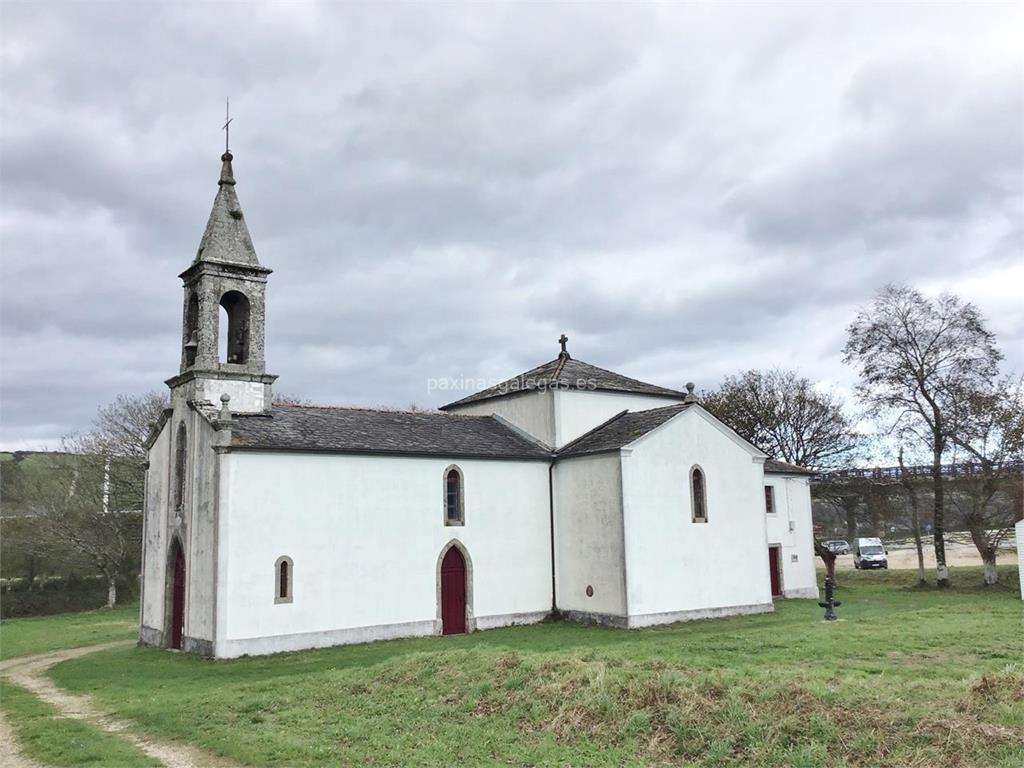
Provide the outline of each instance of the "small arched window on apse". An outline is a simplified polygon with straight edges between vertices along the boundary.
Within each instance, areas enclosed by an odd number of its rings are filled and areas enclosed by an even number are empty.
[[[220,333],[220,358],[222,362],[238,364],[247,363],[249,351],[250,302],[245,295],[237,291],[227,291],[221,298],[220,305],[222,309],[221,318],[222,327]]]
[[[708,523],[706,484],[706,479],[702,469],[695,464],[690,471],[690,479],[692,522]]]
[[[286,603],[291,603],[293,599],[294,568],[292,559],[287,556],[280,556],[275,563],[275,604]]]
[[[184,501],[187,461],[187,434],[184,422],[180,422],[175,437],[174,454],[173,501],[175,509],[181,509]]]
[[[455,526],[464,525],[464,485],[462,471],[455,465],[451,465],[444,470],[444,524],[448,526]]]

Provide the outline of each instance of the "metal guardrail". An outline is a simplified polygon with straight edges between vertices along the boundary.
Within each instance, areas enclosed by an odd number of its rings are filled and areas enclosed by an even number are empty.
[[[812,479],[816,482],[831,482],[852,479],[889,480],[897,481],[905,477],[931,477],[933,469],[931,464],[911,466],[903,468],[898,466],[848,469],[831,471],[817,474]],[[982,465],[978,462],[961,462],[941,465],[941,474],[946,477],[968,477],[982,474]],[[1019,461],[1001,464],[996,468],[1000,473],[1011,471],[1024,472],[1024,461]]]

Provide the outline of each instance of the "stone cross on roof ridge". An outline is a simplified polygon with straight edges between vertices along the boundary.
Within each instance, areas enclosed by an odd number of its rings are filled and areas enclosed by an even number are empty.
[[[569,358],[570,356],[567,350],[567,346],[568,338],[566,334],[562,333],[558,341],[560,345],[561,349],[559,355],[560,357]]]

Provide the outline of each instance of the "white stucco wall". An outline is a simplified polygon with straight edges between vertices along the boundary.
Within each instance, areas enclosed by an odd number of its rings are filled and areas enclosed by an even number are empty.
[[[718,615],[772,610],[763,491],[763,467],[751,451],[731,438],[701,410],[695,408],[683,412],[623,450],[622,455],[627,601],[630,627]],[[692,522],[689,474],[694,463],[700,465],[706,477],[708,523]]]
[[[624,410],[637,411],[679,404],[681,399],[602,391],[558,390],[553,392],[554,400],[554,445],[560,447],[589,431]]]
[[[785,597],[818,598],[817,580],[813,540],[813,529],[809,480],[804,476],[765,473],[764,484],[774,487],[775,513],[766,516],[766,532],[768,545],[780,545],[781,587]]]
[[[449,412],[471,415],[486,415],[497,414],[542,442],[549,446],[553,445],[555,437],[552,391],[529,391],[449,409]]]
[[[240,380],[219,379],[202,377],[195,383],[197,399],[209,401],[218,409],[221,405],[221,395],[228,394],[230,398],[230,409],[236,413],[252,413],[266,410],[269,390],[269,386],[264,383]]]
[[[147,642],[166,643],[167,637],[155,637],[151,631],[166,633],[168,582],[168,558],[172,537],[176,534],[182,541],[185,558],[185,608],[183,634],[187,651],[192,640],[212,642],[214,629],[216,484],[217,480],[217,457],[213,450],[214,430],[202,416],[186,404],[179,391],[172,393],[173,411],[148,453],[149,466],[146,477],[145,529],[143,548],[143,589],[140,611],[140,637]],[[181,510],[173,508],[175,439],[181,422],[186,426],[186,477]]]
[[[217,469],[218,456],[213,449],[215,432],[203,416],[189,408],[187,419],[189,434],[185,505],[186,595],[184,636],[209,642],[214,639],[214,621],[217,495]]]
[[[216,655],[226,657],[438,632],[438,557],[451,538],[462,541],[470,557],[472,606],[477,628],[540,620],[551,608],[548,463],[442,458],[388,457],[233,451],[222,455]],[[443,471],[453,462],[462,469],[465,486],[465,526],[444,526]],[[293,603],[274,604],[274,563],[282,555],[293,559]]]
[[[560,610],[587,614],[590,618],[613,617],[625,618],[625,577],[623,565],[621,490],[618,453],[610,453],[559,461],[554,470],[554,491],[557,604]],[[588,585],[593,588],[593,595],[588,597],[586,591]]]
[[[169,544],[167,495],[170,477],[171,427],[172,421],[167,421],[148,452],[149,467],[146,471],[146,495],[144,509],[143,556],[142,563],[142,591],[140,603],[140,626],[151,628],[160,632],[164,631],[166,552]]]

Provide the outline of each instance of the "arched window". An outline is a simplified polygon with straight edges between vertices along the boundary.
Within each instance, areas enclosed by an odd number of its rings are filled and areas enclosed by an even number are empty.
[[[286,603],[291,603],[293,598],[294,568],[292,558],[285,556],[278,558],[275,564],[275,604]]]
[[[444,471],[444,500],[445,512],[444,521],[445,525],[464,525],[464,500],[463,477],[460,469],[456,465],[451,465]]]
[[[690,472],[691,505],[692,509],[692,522],[708,522],[705,476],[701,468],[695,465]]]
[[[186,428],[184,422],[180,422],[176,433],[174,451],[174,476],[173,480],[174,496],[174,508],[179,510],[183,507],[186,476],[187,442]]]
[[[220,305],[224,311],[221,318],[222,324],[226,318],[226,329],[221,327],[221,360],[228,363],[243,364],[247,362],[249,351],[250,304],[246,296],[238,291],[228,291],[221,298]]]
[[[184,338],[184,363],[185,367],[191,367],[195,364],[198,348],[198,322],[199,308],[197,295],[194,292],[189,295],[186,312]]]

